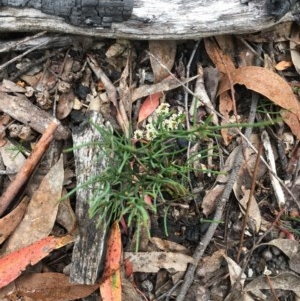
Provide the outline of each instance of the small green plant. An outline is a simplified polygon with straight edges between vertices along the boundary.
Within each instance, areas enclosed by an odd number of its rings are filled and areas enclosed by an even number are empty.
[[[92,192],[92,196],[90,200],[90,217],[100,213],[99,223],[105,222],[109,223],[122,218],[126,218],[128,226],[135,226],[138,236],[141,225],[147,226],[150,212],[155,213],[158,205],[167,205],[173,200],[190,194],[189,176],[193,169],[193,161],[206,156],[208,150],[203,150],[194,155],[187,155],[188,145],[197,143],[202,138],[214,135],[213,131],[209,130],[208,122],[187,131],[183,126],[185,115],[181,113],[177,113],[169,111],[169,105],[164,103],[157,108],[151,122],[142,129],[138,129],[127,137],[122,133],[112,133],[111,129],[100,125],[93,124],[102,136],[101,142],[93,143],[93,147],[99,148],[101,154],[105,153],[109,161],[108,167],[100,174],[89,181],[84,187],[94,187],[93,183],[97,182],[99,188]]]
[[[224,127],[247,127],[271,125],[271,122],[263,122],[256,124],[231,124],[223,127],[210,125],[210,118],[204,122],[187,129],[183,126],[186,115],[170,111],[168,104],[163,103],[157,108],[151,121],[145,127],[130,133],[128,138],[124,133],[114,132],[105,126],[93,124],[101,134],[102,140],[91,143],[94,148],[99,148],[99,153],[106,156],[110,162],[105,170],[85,183],[82,188],[93,189],[90,204],[90,217],[99,215],[99,223],[108,223],[125,218],[128,225],[136,228],[138,238],[142,224],[147,228],[150,213],[156,213],[159,205],[168,208],[172,201],[191,194],[190,174],[196,172],[194,162],[200,158],[205,158],[208,154],[209,149],[204,148],[195,154],[189,153],[189,147],[210,137],[216,137],[215,133]],[[213,172],[210,170],[202,170],[202,172]],[[166,217],[165,213],[165,229],[166,227]],[[77,190],[75,189],[70,194]]]

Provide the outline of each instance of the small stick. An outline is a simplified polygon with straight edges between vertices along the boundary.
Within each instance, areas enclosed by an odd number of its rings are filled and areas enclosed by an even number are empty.
[[[58,122],[54,121],[48,127],[38,142],[30,155],[27,159],[14,179],[8,186],[6,190],[0,198],[0,216],[3,214],[14,198],[18,193],[22,187],[26,182],[33,171],[39,162],[49,145],[53,138],[53,135],[58,126]]]
[[[261,135],[261,137],[265,151],[266,157],[269,164],[271,168],[270,172],[270,176],[271,182],[279,208],[283,208],[285,205],[285,196],[279,181],[277,175],[276,171],[275,158],[271,145],[270,139],[268,134],[266,130],[264,130]]]
[[[253,196],[256,184],[256,179],[262,151],[263,146],[262,143],[259,147],[257,156],[252,177],[252,180],[250,193],[247,205],[246,211],[244,215],[243,223],[242,228],[240,241],[239,248],[237,255],[237,259],[236,260],[238,264],[240,261],[240,256],[242,252],[242,249],[244,241],[244,237],[247,224],[249,216],[250,209],[252,200],[252,196]]]

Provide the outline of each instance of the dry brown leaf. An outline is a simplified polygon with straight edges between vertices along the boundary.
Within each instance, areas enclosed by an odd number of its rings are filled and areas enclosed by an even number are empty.
[[[226,92],[222,93],[219,98],[219,110],[221,114],[222,114],[224,118],[221,123],[221,125],[227,125],[229,122],[230,115],[229,117],[230,112],[232,112],[233,108],[233,102],[231,97],[228,92],[227,90]],[[225,128],[221,128],[221,134],[225,145],[228,145],[232,139],[232,137],[229,133],[229,129]]]
[[[185,247],[177,243],[159,238],[157,237],[151,237],[150,240],[157,248],[163,251],[172,252],[180,252],[184,254],[190,254],[190,251]]]
[[[2,244],[6,239],[15,229],[23,217],[24,214],[27,208],[28,202],[29,204],[29,198],[25,196],[18,206],[7,215],[0,219],[0,244]]]
[[[240,277],[241,271],[242,273],[242,268],[233,260],[229,257],[225,255],[224,256],[225,260],[227,261],[230,278],[231,285],[233,286],[239,278],[239,283],[243,288],[246,277],[247,276],[243,273],[242,275],[240,279]]]
[[[234,71],[235,70],[235,66],[230,57],[230,56],[224,54],[223,52],[215,42],[210,38],[205,38],[204,41],[205,48],[207,53],[214,64],[219,70],[221,72],[224,74],[230,73]]]
[[[64,177],[63,164],[62,156],[61,158],[50,170],[41,183],[38,189],[33,196],[28,206],[26,214],[1,251],[1,254],[6,254],[14,250],[19,249],[49,235],[53,227],[57,214],[59,202],[61,195]]]
[[[140,295],[139,294],[134,283],[133,283],[124,277],[122,277],[122,300],[127,301],[125,300],[136,301],[141,301]]]
[[[260,230],[261,222],[262,220],[260,211],[256,200],[254,196],[252,195],[249,209],[248,214],[248,223],[251,229],[256,233]],[[248,189],[244,189],[242,188],[244,194],[242,198],[238,199],[239,203],[241,206],[241,210],[245,215],[245,211],[249,203],[250,194],[250,190]]]
[[[275,69],[279,71],[281,71],[285,70],[290,67],[292,66],[292,62],[290,61],[281,61],[275,65]]]
[[[290,50],[291,48],[290,54],[291,52],[291,58],[294,66],[299,75],[300,73],[300,58],[299,47],[298,49],[300,42],[300,27],[298,24],[294,23],[291,30],[290,45]]]
[[[150,56],[150,60],[152,68],[154,75],[154,81],[155,83],[159,82],[165,78],[169,75],[168,71],[163,67],[161,66],[164,65],[170,72],[172,68],[173,67],[177,48],[175,40],[169,40],[171,41],[163,40],[156,41],[154,40],[150,40],[149,43],[149,49],[150,53],[155,57]]]
[[[298,117],[294,114],[288,111],[284,111],[280,113],[284,121],[289,127],[292,132],[299,141],[300,137],[300,121]]]
[[[3,162],[7,169],[7,171],[13,172],[17,173],[21,168],[25,162],[26,160],[25,156],[20,152],[14,144],[8,140],[7,140],[6,144],[0,148],[0,153],[2,157]]]
[[[88,296],[95,291],[98,287],[98,285],[86,285],[76,284],[70,283],[68,276],[58,273],[37,273],[35,274],[29,274],[19,277],[15,282],[15,288],[8,293],[10,294],[2,294],[0,290],[0,298],[9,298],[9,300],[16,300],[12,298],[21,298],[25,300],[54,301],[65,301],[84,298]]]
[[[248,283],[244,289],[244,293],[246,294],[250,293],[255,295],[257,297],[262,298],[259,300],[267,300],[267,296],[262,293],[261,290],[271,290],[270,283],[272,284],[272,290],[288,290],[292,291],[299,296],[300,292],[300,277],[294,273],[288,272],[284,272],[274,277],[269,277],[269,282],[266,276],[259,276],[249,283]],[[252,299],[246,299],[245,295],[242,300],[254,300]]]
[[[260,245],[269,245],[274,246],[281,250],[290,260],[289,261],[289,265],[290,269],[298,273],[300,273],[300,245],[297,241],[289,239],[282,239],[278,238],[280,239],[275,239],[267,243]]]
[[[193,263],[194,261],[192,257],[180,253],[166,252],[142,252],[138,253],[132,252],[124,252],[124,259],[129,259],[133,266],[133,271],[136,272],[153,273],[157,273],[161,269],[165,269],[171,272],[185,271],[188,263]]]
[[[233,85],[237,84],[244,85],[249,89],[261,94],[272,101],[279,106],[283,108],[292,112],[300,119],[300,107],[299,103],[294,94],[291,88],[286,81],[274,72],[262,67],[252,66],[245,66],[247,67],[242,67],[235,70],[230,73],[231,80]],[[221,80],[219,91],[219,95],[225,91],[230,90],[230,82],[228,77],[223,77],[222,82]]]
[[[66,229],[69,234],[72,234],[75,229],[76,229],[77,225],[77,221],[75,213],[70,203],[70,202],[69,198],[59,203],[59,205],[56,220],[56,222]],[[68,192],[64,191],[63,193],[64,195]]]
[[[74,101],[75,97],[74,93],[72,89],[69,91],[60,95],[59,100],[57,107],[56,117],[60,120],[64,119],[65,118],[70,114],[72,110],[74,105]]]
[[[220,184],[221,185],[217,184],[217,185],[207,192],[203,199],[203,201],[201,207],[203,210],[203,214],[206,216],[210,215],[214,210],[219,199],[224,189],[224,185]]]
[[[209,274],[214,273],[218,270],[219,270],[221,266],[223,261],[223,257],[225,254],[225,249],[221,249],[214,252],[211,256],[207,256],[202,259],[198,266],[197,273],[198,276],[201,277],[209,277]]]

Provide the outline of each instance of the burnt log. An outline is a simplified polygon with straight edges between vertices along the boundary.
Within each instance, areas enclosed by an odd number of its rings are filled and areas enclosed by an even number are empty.
[[[161,39],[197,39],[209,36],[228,34],[240,34],[251,33],[272,28],[276,23],[288,21],[298,21],[300,16],[299,1],[293,0],[181,0],[134,0],[132,14],[129,19],[122,22],[112,22],[110,28],[83,25],[77,26],[70,24],[62,17],[46,14],[34,8],[14,8],[6,6],[0,7],[0,15],[1,21],[0,32],[32,32],[43,31],[106,38],[117,38],[154,40]],[[23,0],[16,0],[12,2],[19,2]],[[58,3],[62,1],[52,1]]]

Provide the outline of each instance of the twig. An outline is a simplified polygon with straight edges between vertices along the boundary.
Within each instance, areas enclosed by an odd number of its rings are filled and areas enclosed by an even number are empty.
[[[199,62],[197,65],[197,73],[199,76],[196,81],[195,88],[195,92],[194,92],[197,96],[197,98],[193,97],[189,112],[191,116],[195,116],[197,109],[200,107],[201,103],[197,100],[200,100],[205,104],[207,112],[211,115],[212,119],[212,123],[216,125],[219,125],[218,117],[217,116],[214,112],[214,108],[210,98],[209,97],[206,90],[204,80],[204,72],[203,68]]]
[[[202,257],[216,230],[219,222],[222,218],[223,212],[230,195],[238,174],[238,172],[243,161],[242,158],[242,149],[241,147],[236,156],[234,168],[232,170],[221,197],[217,205],[213,220],[216,221],[211,224],[203,238],[200,242],[195,251],[193,257],[195,261],[195,264],[190,264],[185,275],[184,281],[179,293],[175,301],[184,301],[186,294],[194,279],[194,274],[198,263]],[[250,112],[249,117],[249,123],[254,123],[255,117],[258,99],[258,94],[253,94]],[[245,132],[245,137],[250,137],[253,128],[247,128]]]
[[[106,92],[109,99],[113,104],[117,110],[117,114],[116,118],[118,122],[118,123],[125,133],[128,138],[129,136],[129,120],[127,115],[124,111],[123,109],[122,111],[118,102],[118,96],[116,87],[115,87],[107,76],[104,72],[100,67],[95,59],[92,55],[88,55],[87,61],[90,67],[99,80],[101,80],[103,84],[106,89]]]
[[[186,76],[188,80],[190,77],[190,68],[195,55],[197,48],[198,50],[199,44],[201,40],[198,40],[194,46],[194,48],[189,60],[188,64],[187,65],[187,69]],[[185,104],[186,120],[186,124],[188,131],[190,128],[189,116],[188,99],[188,90],[185,90]],[[189,89],[189,83],[187,83],[186,86],[187,89]],[[168,69],[169,74],[171,73]]]
[[[0,70],[2,70],[9,65],[14,62],[25,56],[30,53],[39,48],[43,45],[47,44],[49,42],[47,41],[43,42],[42,43],[37,45],[33,47],[21,54],[17,56],[12,59],[1,65],[0,66]]]
[[[251,188],[248,200],[246,211],[244,215],[243,223],[241,232],[241,236],[240,240],[239,249],[237,255],[237,263],[239,263],[243,245],[244,241],[244,236],[248,219],[251,206],[252,199],[254,192],[256,184],[256,178],[258,170],[260,159],[262,151],[262,144],[260,144],[260,146],[258,150],[258,154],[257,155],[253,173],[252,178]]]
[[[41,158],[45,152],[53,138],[54,133],[58,126],[58,122],[54,121],[48,127],[43,135],[36,145],[31,154],[27,159],[14,179],[9,185],[5,191],[0,198],[0,216],[3,214],[14,198],[19,192],[22,187],[26,182],[39,162]]]
[[[275,158],[274,155],[271,145],[269,136],[266,130],[264,130],[261,135],[261,137],[265,150],[266,157],[269,164],[271,168],[272,174],[270,171],[270,176],[271,182],[277,201],[279,208],[281,208],[285,206],[285,198],[284,193],[278,179],[276,172]]]
[[[2,48],[0,48],[0,53],[7,52],[11,51],[12,49],[17,48],[17,46],[21,45],[27,42],[42,36],[46,34],[47,32],[48,31],[43,31],[31,36],[27,37],[21,40],[7,46]]]

